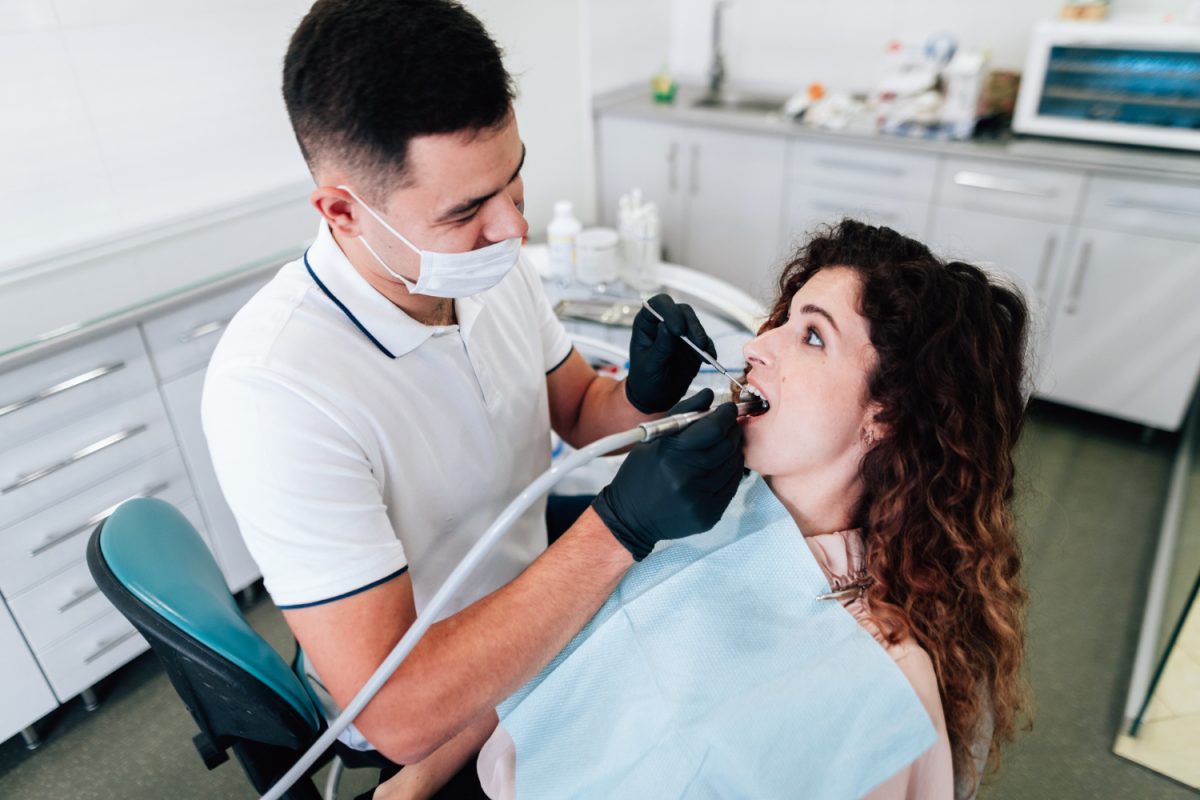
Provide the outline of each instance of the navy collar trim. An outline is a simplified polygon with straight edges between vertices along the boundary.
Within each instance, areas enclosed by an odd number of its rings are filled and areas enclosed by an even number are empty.
[[[303,257],[305,266],[309,274],[320,289],[369,340],[384,354],[393,360],[397,357],[380,343],[342,302],[329,290],[312,269],[308,259],[308,250],[306,250]]]

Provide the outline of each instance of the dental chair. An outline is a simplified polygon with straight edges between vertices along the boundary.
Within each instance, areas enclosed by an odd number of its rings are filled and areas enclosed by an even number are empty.
[[[124,503],[92,533],[87,549],[87,564],[101,591],[148,641],[200,730],[193,741],[206,767],[211,770],[228,760],[231,747],[257,793],[262,794],[291,767],[327,727],[319,706],[298,674],[298,657],[291,668],[245,620],[206,544],[184,516],[165,501],[139,497]],[[325,800],[333,800],[343,766],[380,768],[392,772],[398,767],[377,753],[355,751],[337,742],[285,796],[290,800],[322,800],[311,774],[336,757],[325,788]]]

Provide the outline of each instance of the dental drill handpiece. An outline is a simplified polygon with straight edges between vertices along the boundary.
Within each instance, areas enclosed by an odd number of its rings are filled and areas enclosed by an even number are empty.
[[[715,403],[712,408],[700,411],[686,412],[669,416],[650,422],[642,423],[638,426],[645,432],[644,442],[648,442],[663,436],[680,432],[691,425],[715,412],[721,406]],[[751,395],[749,400],[737,403],[737,416],[755,416],[763,413],[767,410],[767,406],[761,398]]]
[[[679,336],[681,340],[697,353],[702,360],[738,387],[743,392],[750,396],[759,398],[765,404],[765,399],[755,387],[744,384],[735,378],[713,357],[694,343],[686,336]],[[664,318],[644,299],[642,306],[661,322],[665,322]]]

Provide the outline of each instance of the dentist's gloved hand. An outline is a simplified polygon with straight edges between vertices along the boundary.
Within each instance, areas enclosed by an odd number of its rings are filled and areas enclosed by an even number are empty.
[[[659,294],[647,301],[663,318],[662,323],[643,307],[635,317],[630,345],[630,365],[625,388],[628,401],[644,415],[664,412],[680,400],[699,371],[701,359],[679,336],[686,336],[699,347],[716,357],[715,346],[698,319],[692,307],[686,304],[677,304],[668,294]]]
[[[708,530],[717,523],[735,494],[743,474],[742,431],[736,420],[736,407],[728,402],[712,414],[678,433],[634,446],[612,481],[596,498],[592,506],[605,525],[639,562],[647,556],[659,540],[682,538]],[[712,389],[705,389],[671,409],[671,414],[709,409],[714,397]]]

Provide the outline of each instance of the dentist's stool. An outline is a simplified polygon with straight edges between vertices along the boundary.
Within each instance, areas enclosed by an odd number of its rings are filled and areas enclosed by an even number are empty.
[[[193,740],[204,762],[210,770],[228,760],[227,749],[232,748],[255,790],[262,794],[293,765],[325,728],[324,716],[295,673],[244,618],[206,544],[184,516],[167,503],[150,497],[126,501],[92,533],[87,550],[87,564],[101,591],[144,636],[164,666],[171,681],[201,731]],[[314,772],[336,753],[348,766],[395,767],[378,753],[363,754],[336,746],[313,767]],[[321,800],[310,774],[284,795],[291,800]],[[326,793],[332,797],[341,765],[336,762]]]

